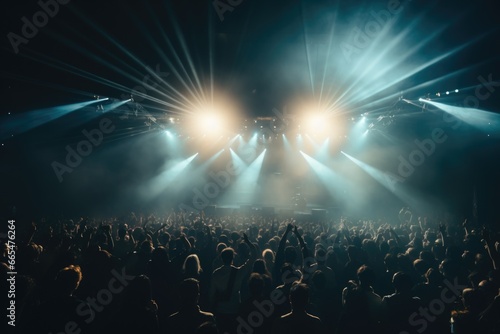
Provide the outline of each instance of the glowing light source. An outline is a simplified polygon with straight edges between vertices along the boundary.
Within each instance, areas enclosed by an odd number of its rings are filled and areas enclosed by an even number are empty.
[[[308,124],[308,130],[313,133],[322,132],[324,131],[326,127],[325,118],[321,115],[312,115],[309,120],[307,126]]]

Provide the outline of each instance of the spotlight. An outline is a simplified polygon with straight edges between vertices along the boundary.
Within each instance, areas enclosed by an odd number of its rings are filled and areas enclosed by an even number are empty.
[[[446,91],[446,95],[449,95],[449,91]]]
[[[457,89],[455,89],[455,93],[458,93],[460,91]]]
[[[325,116],[321,113],[317,113],[317,114],[310,115],[306,120],[305,118],[306,124],[306,131],[312,134],[321,134],[325,132],[327,125]]]

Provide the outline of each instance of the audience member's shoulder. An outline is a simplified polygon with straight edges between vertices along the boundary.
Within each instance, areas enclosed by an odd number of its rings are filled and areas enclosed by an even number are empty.
[[[214,314],[209,312],[200,311],[201,312],[199,313],[205,317],[210,318],[214,318]]]
[[[321,321],[319,317],[313,315],[308,313],[309,318],[314,321],[316,322],[320,322],[321,324]]]
[[[382,302],[387,303],[391,303],[391,301],[394,301],[395,294],[389,294],[391,295],[386,295],[382,297]]]
[[[292,312],[285,314],[280,317],[279,319],[286,319],[291,317],[292,316]]]
[[[179,316],[179,312],[176,312],[174,313],[169,316],[168,317],[169,321],[170,320],[177,318]]]
[[[220,273],[221,273],[224,268],[224,266],[222,265],[220,266],[213,271],[213,274]]]

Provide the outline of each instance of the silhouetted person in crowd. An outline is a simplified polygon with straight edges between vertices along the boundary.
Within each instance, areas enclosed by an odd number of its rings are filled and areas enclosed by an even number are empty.
[[[306,312],[306,308],[309,302],[309,289],[307,285],[303,284],[295,284],[290,291],[290,300],[292,311],[276,320],[273,327],[273,334],[302,334],[317,333],[319,334],[324,333],[324,329],[320,319]]]
[[[462,291],[462,309],[452,311],[452,319],[454,334],[470,334],[477,333],[479,326],[479,320],[480,314],[482,310],[480,307],[481,303],[481,296],[478,290],[476,290],[469,288],[467,288]]]
[[[252,270],[252,273],[257,273],[261,275],[264,282],[264,296],[268,297],[272,289],[272,279],[271,274],[267,269],[265,261],[261,259],[257,259],[254,263]]]
[[[256,255],[256,248],[249,240],[245,233],[244,236],[244,241],[250,248],[250,258],[240,267],[233,266],[234,252],[233,248],[226,248],[220,254],[223,265],[214,271],[211,282],[210,293],[210,300],[217,319],[217,324],[221,333],[227,332],[234,333],[236,326],[236,319],[240,305],[240,289],[243,281],[250,273]]]
[[[248,281],[248,285],[250,294],[250,298],[241,304],[237,331],[240,332],[242,331],[247,332],[251,330],[253,334],[266,334],[270,332],[273,321],[275,318],[275,307],[273,303],[265,293],[265,287],[266,283],[264,277],[258,273],[252,273]],[[250,317],[256,314],[262,314],[262,321],[258,323],[260,326],[251,326],[250,323],[255,324]]]
[[[79,266],[70,265],[59,271],[55,279],[51,296],[47,302],[41,304],[36,313],[34,321],[30,323],[28,332],[35,333],[66,333],[70,327],[70,332],[89,333],[89,325],[86,320],[94,318],[94,312],[87,303],[73,296],[74,291],[77,289],[82,279],[82,273]]]
[[[159,332],[159,326],[157,316],[157,312],[158,308],[156,303],[151,298],[151,283],[147,276],[141,275],[134,278],[129,284],[124,291],[124,299],[120,306],[120,309],[112,321],[108,330],[117,333],[147,333],[155,334]]]
[[[197,330],[202,324],[209,323],[215,324],[215,316],[211,313],[201,311],[198,302],[200,294],[199,286],[199,282],[191,277],[183,281],[179,287],[179,291],[181,303],[181,307],[179,311],[171,315],[168,319],[166,329],[167,333],[178,334],[193,334],[197,332]]]
[[[394,276],[392,281],[395,291],[395,293],[383,297],[383,302],[385,326],[386,330],[385,333],[399,333],[403,331],[414,333],[420,327],[411,326],[410,317],[413,313],[418,312],[421,305],[421,301],[418,297],[414,297],[412,292],[413,284],[410,276],[403,272],[397,272]]]
[[[368,332],[373,333],[382,333],[381,322],[381,316],[382,298],[374,292],[372,286],[376,279],[374,271],[369,267],[363,265],[357,270],[358,283],[350,281],[347,287],[343,289],[342,298],[343,309],[339,324],[338,333],[364,333]]]
[[[191,278],[198,280],[200,279],[200,276],[202,272],[202,270],[198,256],[196,254],[192,254],[187,256],[184,262],[182,269],[183,273],[183,277],[184,279]]]

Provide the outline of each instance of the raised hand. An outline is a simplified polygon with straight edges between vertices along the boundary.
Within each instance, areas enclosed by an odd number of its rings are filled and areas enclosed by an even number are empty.
[[[444,236],[446,233],[446,226],[442,223],[440,223],[439,226],[439,230]]]

